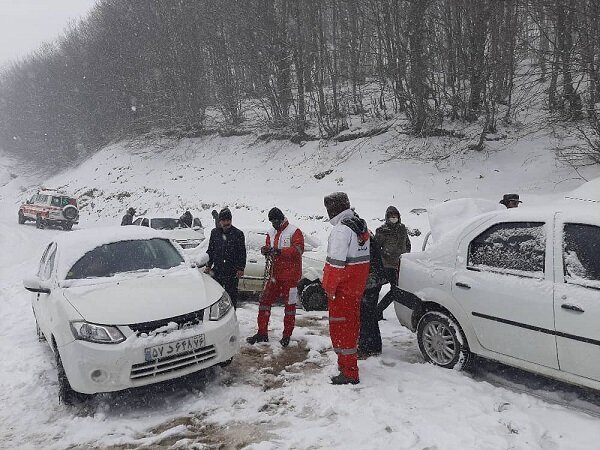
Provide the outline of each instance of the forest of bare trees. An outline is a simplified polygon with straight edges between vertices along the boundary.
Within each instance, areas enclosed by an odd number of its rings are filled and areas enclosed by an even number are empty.
[[[30,160],[63,164],[93,152],[110,141],[158,130],[177,135],[191,135],[207,132],[206,108],[217,108],[223,115],[222,127],[234,128],[245,121],[248,100],[261,106],[266,126],[302,136],[311,125],[319,137],[330,138],[347,128],[349,115],[386,119],[401,116],[409,120],[408,132],[420,135],[440,133],[448,121],[481,122],[483,132],[494,132],[499,121],[511,122],[518,100],[514,94],[534,86],[543,87],[543,107],[562,120],[586,122],[600,131],[600,2],[594,0],[112,0],[100,0],[86,20],[69,28],[55,45],[49,45],[0,71],[0,148]]]

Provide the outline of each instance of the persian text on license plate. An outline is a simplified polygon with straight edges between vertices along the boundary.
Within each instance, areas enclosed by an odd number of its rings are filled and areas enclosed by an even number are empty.
[[[198,335],[185,339],[147,348],[144,349],[145,356],[145,360],[149,361],[195,350],[204,346],[204,334]]]

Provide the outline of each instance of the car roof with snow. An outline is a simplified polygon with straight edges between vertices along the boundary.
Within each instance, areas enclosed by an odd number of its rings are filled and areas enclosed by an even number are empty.
[[[167,239],[163,232],[146,227],[124,226],[113,226],[109,227],[102,227],[78,230],[62,234],[52,240],[58,245],[57,258],[57,275],[59,279],[64,279],[69,269],[86,253],[102,245],[120,241],[149,239],[158,238]]]

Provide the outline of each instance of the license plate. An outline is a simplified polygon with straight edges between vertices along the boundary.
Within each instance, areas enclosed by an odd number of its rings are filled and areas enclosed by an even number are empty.
[[[195,350],[204,346],[204,341],[205,339],[203,334],[188,338],[156,346],[145,348],[144,351],[146,361],[150,361]]]

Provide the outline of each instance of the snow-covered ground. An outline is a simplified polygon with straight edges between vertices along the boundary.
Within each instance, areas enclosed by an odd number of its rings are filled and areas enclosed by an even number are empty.
[[[487,151],[475,153],[455,138],[417,140],[392,131],[376,137],[335,144],[316,141],[299,146],[285,141],[263,142],[251,136],[225,138],[209,137],[179,141],[112,145],[74,169],[49,179],[29,175],[5,157],[0,158],[0,343],[3,365],[0,375],[0,448],[198,448],[309,449],[324,448],[357,449],[403,448],[428,449],[597,449],[600,424],[600,395],[489,363],[482,363],[470,373],[447,371],[424,363],[412,333],[399,325],[390,307],[382,324],[384,355],[360,362],[361,384],[350,387],[329,385],[329,376],[336,374],[335,356],[330,345],[324,313],[299,312],[292,344],[285,350],[278,343],[283,321],[282,308],[275,308],[271,321],[271,342],[252,347],[243,343],[241,354],[230,367],[170,383],[97,398],[81,409],[58,405],[56,372],[50,350],[37,340],[29,295],[22,287],[22,278],[34,271],[44,244],[61,230],[37,230],[33,224],[17,225],[17,205],[39,185],[60,187],[80,197],[81,222],[75,229],[119,223],[126,207],[135,206],[139,214],[161,212],[178,216],[188,207],[209,228],[212,221],[210,210],[230,206],[234,224],[242,228],[267,227],[267,210],[278,205],[303,230],[326,242],[329,225],[324,219],[323,195],[336,190],[348,191],[352,204],[373,230],[381,224],[387,205],[397,205],[408,227],[428,231],[427,217],[417,211],[452,198],[476,196],[498,201],[507,192],[520,193],[524,208],[564,197],[564,193],[600,175],[600,166],[574,168],[556,159],[554,149],[566,143],[547,131],[510,132],[505,140],[487,143]],[[247,301],[237,310],[242,336],[254,334],[257,302]],[[419,249],[423,235],[413,239],[413,247]]]

